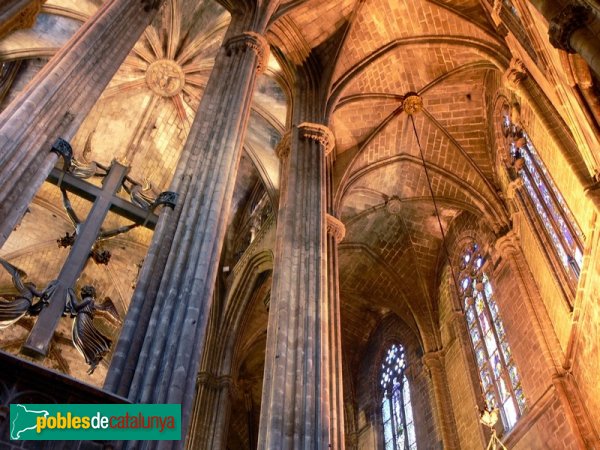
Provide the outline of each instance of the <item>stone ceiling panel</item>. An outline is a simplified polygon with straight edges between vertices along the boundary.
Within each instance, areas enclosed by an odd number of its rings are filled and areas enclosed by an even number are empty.
[[[334,81],[368,56],[385,45],[396,40],[419,36],[438,36],[447,35],[462,36],[491,41],[492,37],[476,25],[445,8],[424,0],[402,0],[394,2],[383,0],[368,1],[360,4],[360,9],[351,26],[351,30],[343,47],[334,76]]]

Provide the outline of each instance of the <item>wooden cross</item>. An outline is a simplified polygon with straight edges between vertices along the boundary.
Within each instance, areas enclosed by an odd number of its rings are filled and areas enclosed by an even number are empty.
[[[70,252],[56,280],[53,282],[55,286],[49,298],[49,305],[42,310],[21,351],[26,354],[35,357],[46,356],[55,330],[64,311],[67,300],[67,291],[74,286],[85,266],[92,248],[98,237],[103,222],[109,211],[113,211],[122,216],[153,229],[156,223],[157,216],[150,211],[139,207],[116,196],[116,192],[120,189],[127,174],[129,168],[114,160],[103,181],[102,189],[58,169],[54,169],[48,178],[48,181],[89,200],[94,200],[92,208],[85,221],[80,226]]]

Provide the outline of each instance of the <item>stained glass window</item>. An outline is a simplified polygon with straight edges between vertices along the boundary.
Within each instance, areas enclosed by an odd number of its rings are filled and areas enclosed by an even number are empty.
[[[494,292],[488,276],[483,270],[484,260],[476,243],[472,243],[465,250],[462,256],[460,278],[460,289],[463,296],[465,315],[474,351],[484,397],[488,409],[499,408],[505,429],[511,429],[523,413],[526,403],[517,369],[506,336],[505,331],[494,296]]]
[[[577,284],[583,260],[583,246],[584,236],[560,192],[557,188],[537,151],[526,132],[521,128],[511,122],[509,116],[504,116],[503,125],[506,135],[510,137],[510,152],[514,166],[523,182],[524,189],[533,209],[539,218],[543,228],[551,243],[560,265],[573,287]]]
[[[380,382],[383,394],[382,403],[382,414],[384,433],[384,450],[415,450],[417,446],[411,402],[409,384],[405,374],[406,364],[404,348],[400,345],[394,344],[388,349],[383,363]]]

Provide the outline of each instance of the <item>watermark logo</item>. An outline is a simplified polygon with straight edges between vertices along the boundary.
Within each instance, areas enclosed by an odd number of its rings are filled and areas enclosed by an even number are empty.
[[[69,404],[10,404],[10,440],[181,440],[181,406],[177,404]]]

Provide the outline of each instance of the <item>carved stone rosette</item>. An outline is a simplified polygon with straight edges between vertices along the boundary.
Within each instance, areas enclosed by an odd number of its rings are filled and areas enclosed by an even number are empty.
[[[388,214],[393,215],[400,215],[402,207],[400,198],[396,197],[398,196],[393,196],[387,201],[385,206],[388,213]]]
[[[345,225],[338,219],[330,214],[326,214],[327,234],[333,236],[338,244],[344,239],[346,231]]]
[[[505,86],[509,89],[515,91],[519,88],[521,84],[528,76],[527,70],[522,60],[516,58],[512,58],[509,67],[503,75],[502,79]]]
[[[409,115],[413,115],[422,111],[423,107],[423,102],[422,97],[417,94],[418,93],[410,92],[405,95],[403,105],[404,112],[405,112]]]
[[[243,32],[242,34],[233,37],[226,42],[225,46],[227,50],[227,54],[230,56],[234,53],[250,50],[254,52],[257,56],[257,73],[263,73],[268,66],[269,52],[269,44],[265,37],[255,32]]]
[[[333,150],[335,146],[335,137],[329,128],[324,125],[306,122],[302,122],[298,127],[300,134],[300,139],[305,139],[317,141],[322,146],[325,156],[328,156]]]
[[[570,40],[573,33],[580,28],[584,27],[589,18],[589,10],[586,6],[571,3],[564,8],[561,12],[550,21],[548,34],[550,42],[554,47],[565,51],[569,53],[577,53],[570,44]]]

